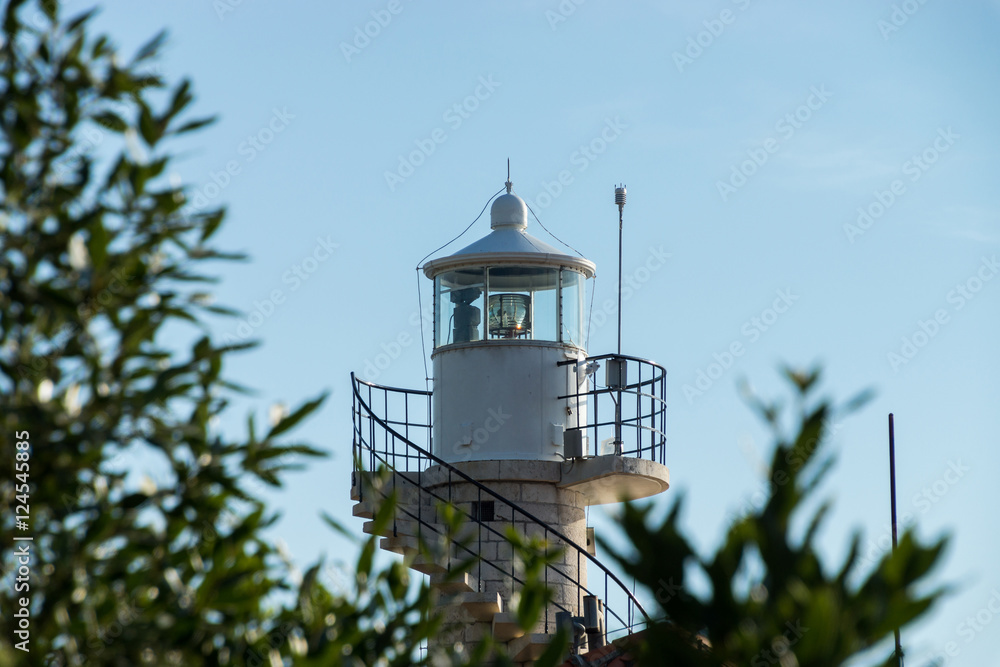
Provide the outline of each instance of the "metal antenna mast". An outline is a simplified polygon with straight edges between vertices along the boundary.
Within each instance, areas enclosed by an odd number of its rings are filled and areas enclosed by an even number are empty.
[[[622,245],[623,223],[623,209],[626,202],[626,188],[623,184],[615,188],[615,203],[619,209],[619,229],[618,252],[618,303],[617,324],[618,328],[617,353],[621,355],[621,335],[622,329],[621,324],[622,312]]]
[[[894,418],[892,413],[889,413],[888,419],[889,431],[889,451],[890,473],[891,513],[892,549],[894,555],[897,549],[897,522],[896,499],[895,466],[894,443]],[[901,646],[900,633],[898,625],[894,631],[896,663],[897,667],[902,667],[903,663],[903,654]]]

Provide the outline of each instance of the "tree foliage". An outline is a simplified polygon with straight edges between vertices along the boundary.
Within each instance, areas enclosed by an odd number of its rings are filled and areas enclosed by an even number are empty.
[[[331,595],[327,570],[312,566],[298,591],[290,591],[294,572],[264,531],[277,520],[260,499],[265,487],[278,487],[297,460],[321,454],[315,447],[285,440],[289,430],[321,405],[322,395],[263,429],[250,417],[245,436],[232,440],[215,426],[237,388],[221,376],[225,357],[250,345],[223,346],[213,341],[205,321],[208,314],[232,314],[209,301],[209,263],[241,259],[210,245],[226,212],[186,206],[188,188],[171,180],[170,140],[208,125],[212,120],[188,115],[193,96],[188,80],[169,87],[154,70],[165,35],[157,35],[127,60],[106,36],[89,37],[90,12],[63,19],[57,3],[14,0],[4,6],[0,66],[0,250],[0,452],[7,463],[0,477],[3,535],[32,535],[29,590],[14,591],[14,544],[7,538],[0,545],[7,583],[0,592],[4,630],[0,642],[0,664],[101,665],[257,665],[292,656],[337,656],[323,664],[357,661],[346,647],[363,647],[364,663],[417,645],[412,635],[389,646],[369,641],[382,635],[371,623],[370,605],[387,604],[413,622],[413,610],[429,619],[430,597],[426,588],[409,591],[397,565],[380,572],[367,563],[368,582]],[[15,649],[17,620],[10,613],[21,596],[30,598],[30,654]],[[25,489],[31,492],[27,530],[16,527],[13,506]],[[17,441],[30,443],[28,470],[16,479],[14,464]],[[146,479],[128,469],[137,460],[154,472]]]
[[[164,40],[161,33],[125,62],[106,37],[88,39],[89,12],[62,22],[56,4],[11,2],[5,7],[0,63],[0,172],[3,182],[0,281],[0,374],[3,461],[14,460],[15,434],[31,443],[29,534],[34,537],[31,570],[31,659],[56,664],[223,664],[246,651],[266,625],[265,600],[283,586],[274,547],[261,535],[275,520],[259,498],[263,486],[276,486],[296,457],[320,454],[308,445],[280,441],[278,435],[317,408],[323,398],[310,402],[260,434],[251,418],[246,438],[229,440],[214,427],[232,389],[221,376],[223,357],[237,348],[215,345],[202,321],[207,312],[227,313],[211,305],[201,286],[211,281],[202,268],[210,261],[236,259],[209,246],[225,211],[185,211],[185,189],[168,181],[169,139],[205,126],[211,119],[187,117],[193,93],[187,80],[170,88],[149,68]],[[154,479],[131,474],[125,463],[140,460],[155,469]],[[4,471],[3,507],[12,507],[16,482]],[[182,328],[186,324],[196,339],[188,351],[178,351]],[[16,533],[12,511],[3,512],[4,534]],[[3,608],[12,609],[13,589],[3,587]],[[13,562],[9,540],[0,547],[4,564]],[[157,106],[149,100],[155,92],[165,101]]]
[[[154,68],[166,35],[158,34],[125,60],[107,37],[87,34],[93,11],[64,19],[57,2],[12,0],[3,7],[0,49],[0,355],[0,455],[11,464],[0,475],[3,535],[31,536],[29,590],[15,591],[15,542],[0,542],[0,557],[6,576],[0,595],[4,629],[0,641],[0,665],[362,665],[465,664],[465,657],[420,651],[420,644],[441,628],[436,595],[425,583],[412,582],[404,562],[377,563],[377,535],[361,543],[357,563],[346,571],[320,561],[301,575],[266,533],[278,518],[261,499],[266,487],[281,487],[287,472],[322,452],[306,444],[286,441],[289,432],[323,404],[321,395],[262,429],[250,416],[244,436],[230,439],[216,426],[238,388],[222,377],[225,357],[253,345],[218,345],[210,336],[207,317],[234,313],[211,303],[209,264],[243,258],[212,247],[213,237],[226,217],[223,209],[202,210],[188,204],[188,187],[171,178],[171,140],[209,125],[212,119],[188,116],[194,93],[188,80],[169,87]],[[19,620],[11,614],[21,596],[29,600],[28,654],[17,648]],[[25,494],[31,499],[26,529],[17,525],[13,508]],[[17,478],[13,464],[16,451],[29,459]],[[129,468],[138,461],[152,472],[145,479]],[[393,509],[387,501],[375,521],[385,522]]]
[[[809,516],[804,509],[833,462],[825,451],[831,424],[868,400],[865,393],[839,407],[826,400],[812,405],[811,395],[820,373],[785,371],[796,395],[798,427],[789,436],[783,432],[781,406],[749,395],[749,403],[771,429],[776,442],[768,473],[769,493],[765,502],[731,524],[719,550],[706,558],[699,555],[679,526],[683,502],[676,500],[662,524],[650,525],[649,509],[626,504],[621,524],[635,551],[629,554],[612,543],[603,544],[618,562],[653,594],[664,619],[654,625],[634,648],[642,664],[662,664],[662,656],[671,655],[678,666],[779,665],[822,667],[842,664],[892,637],[893,630],[917,619],[945,592],[941,588],[925,593],[928,573],[938,561],[946,542],[944,538],[929,546],[920,545],[911,531],[902,536],[897,553],[887,553],[867,572],[860,556],[861,534],[852,535],[845,561],[831,571],[823,561],[815,541],[831,505],[825,501]],[[695,571],[711,584],[707,596],[695,595],[690,582]],[[896,665],[895,656],[889,655],[883,665]],[[796,537],[798,526],[804,526],[801,537]]]

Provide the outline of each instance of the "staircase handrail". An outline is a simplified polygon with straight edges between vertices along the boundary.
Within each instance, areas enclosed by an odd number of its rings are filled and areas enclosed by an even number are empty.
[[[510,507],[561,540],[603,572],[606,577],[617,585],[648,622],[651,618],[638,600],[622,581],[599,560],[585,549],[559,531],[510,500],[474,479],[456,467],[433,454],[396,431],[388,423],[373,412],[358,390],[358,383],[377,389],[401,391],[421,395],[431,395],[432,392],[420,390],[395,389],[357,378],[352,371],[352,390],[356,399],[364,408],[368,416],[399,440],[418,451],[421,455],[471,484],[475,487]],[[605,609],[610,610],[605,599]],[[625,622],[618,616],[619,621]]]

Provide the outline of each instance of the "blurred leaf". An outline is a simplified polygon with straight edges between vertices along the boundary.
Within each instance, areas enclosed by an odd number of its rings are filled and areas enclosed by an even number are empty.
[[[301,421],[316,410],[324,402],[328,395],[328,391],[324,393],[316,399],[307,402],[277,423],[266,436],[266,440],[270,440],[295,427]]]
[[[162,30],[140,48],[134,57],[131,64],[133,66],[143,61],[157,56],[160,49],[164,43],[167,37],[167,31]]]
[[[203,128],[213,123],[217,120],[217,115],[194,120],[183,124],[178,128],[171,132],[175,135],[183,134]]]
[[[128,127],[124,120],[114,113],[109,111],[105,111],[94,115],[94,121],[102,127],[118,133],[123,133]]]

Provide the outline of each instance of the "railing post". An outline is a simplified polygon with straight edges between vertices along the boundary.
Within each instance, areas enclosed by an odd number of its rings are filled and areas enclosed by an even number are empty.
[[[547,590],[548,588],[548,574],[549,570],[548,555],[548,529],[546,528],[543,533],[544,537],[544,546],[543,557],[545,561],[544,582]],[[549,605],[545,605],[544,633],[548,634],[548,610]]]
[[[622,392],[619,386],[617,393],[617,397],[615,409],[615,432],[614,451],[615,455],[621,455],[623,442],[621,433],[622,423],[621,419],[622,397]]]
[[[594,455],[595,457],[599,455],[599,433],[597,425],[599,423],[599,416],[600,394],[597,393],[597,383],[595,377],[595,392],[593,396],[594,423],[592,439],[594,443]]]

